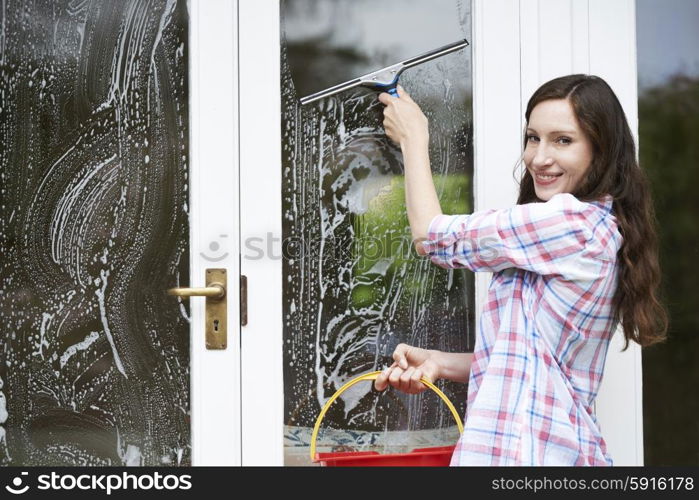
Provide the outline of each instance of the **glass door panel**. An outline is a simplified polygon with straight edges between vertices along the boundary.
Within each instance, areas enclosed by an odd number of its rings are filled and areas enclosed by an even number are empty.
[[[86,2],[64,1],[48,2],[19,1],[3,3],[0,90],[1,137],[0,272],[0,315],[2,327],[0,338],[0,463],[10,465],[185,465],[191,462],[190,413],[190,305],[164,294],[169,287],[189,283],[189,191],[188,12],[186,0],[148,2],[103,0]]]
[[[388,140],[382,128],[382,107],[373,91],[359,88],[301,107],[300,97],[464,38],[470,40],[470,3],[451,0],[429,2],[415,1],[283,0],[281,4],[282,192],[284,347],[284,462],[288,465],[309,463],[308,450],[311,430],[322,406],[349,378],[386,367],[398,342],[448,351],[472,351],[474,339],[474,275],[466,270],[443,270],[414,252],[404,202],[404,179],[400,149]],[[470,213],[473,208],[473,126],[471,98],[471,47],[407,70],[400,80],[430,119],[430,154],[435,181],[444,213]],[[374,450],[385,453],[454,443],[459,435],[450,412],[431,391],[413,397],[392,390],[379,394],[367,383],[344,393],[326,415],[317,450]],[[453,401],[461,415],[465,414],[466,385],[441,382],[440,386]]]
[[[668,341],[643,349],[643,426],[644,464],[651,466],[699,465],[699,429],[696,418],[699,406],[696,387],[699,382],[699,370],[696,361],[699,356],[699,341],[696,334],[699,324],[697,283],[699,275],[693,261],[699,254],[699,228],[696,221],[699,205],[694,189],[699,179],[699,150],[692,139],[699,127],[699,56],[696,50],[699,40],[696,24],[699,19],[699,4],[686,0],[673,2],[672,7],[647,0],[638,0],[636,4],[638,81],[639,143],[640,165],[646,171],[651,183],[659,229],[661,269],[663,273],[665,302],[670,314]]]

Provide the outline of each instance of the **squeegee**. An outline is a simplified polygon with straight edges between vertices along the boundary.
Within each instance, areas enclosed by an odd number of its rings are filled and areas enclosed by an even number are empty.
[[[371,88],[378,91],[386,92],[398,98],[396,87],[400,76],[404,70],[461,49],[469,45],[468,40],[464,39],[401,62],[378,70],[334,86],[322,91],[307,96],[300,99],[300,103],[304,105],[347,90],[355,87],[362,86]]]

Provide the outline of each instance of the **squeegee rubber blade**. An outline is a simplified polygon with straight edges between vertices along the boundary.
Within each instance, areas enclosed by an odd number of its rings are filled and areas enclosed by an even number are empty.
[[[417,65],[430,60],[464,48],[470,44],[466,39],[465,39],[458,42],[453,43],[425,53],[402,62],[403,66],[409,67]]]

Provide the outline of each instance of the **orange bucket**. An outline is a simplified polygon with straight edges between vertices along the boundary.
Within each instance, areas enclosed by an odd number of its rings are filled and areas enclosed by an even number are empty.
[[[408,453],[384,454],[373,451],[316,453],[316,443],[321,423],[331,404],[347,389],[359,382],[367,380],[375,380],[382,371],[375,371],[356,377],[345,384],[328,400],[322,409],[316,421],[311,438],[310,453],[311,460],[323,466],[361,466],[365,467],[386,466],[449,466],[455,446],[446,446],[415,449]],[[423,377],[420,381],[435,392],[443,400],[450,410],[457,424],[460,434],[463,433],[463,426],[456,410],[452,403],[440,389]]]

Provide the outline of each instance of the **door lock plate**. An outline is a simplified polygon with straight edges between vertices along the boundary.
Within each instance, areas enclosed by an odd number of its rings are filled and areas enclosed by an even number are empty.
[[[206,269],[206,286],[211,287],[217,285],[221,286],[226,292],[224,296],[219,298],[215,297],[206,297],[205,313],[206,319],[205,335],[206,339],[206,348],[213,350],[221,350],[227,348],[227,277],[225,269]]]

